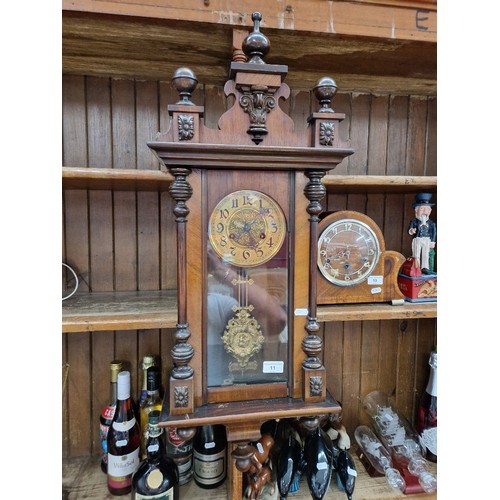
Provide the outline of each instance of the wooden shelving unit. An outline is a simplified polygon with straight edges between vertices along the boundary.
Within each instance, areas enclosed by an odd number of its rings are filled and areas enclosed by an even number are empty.
[[[157,255],[174,255],[173,233],[164,218],[165,198],[173,179],[144,149],[145,142],[166,125],[157,110],[172,101],[167,82],[178,67],[189,65],[205,86],[196,97],[208,104],[204,124],[214,128],[224,104],[219,97],[227,77],[227,55],[233,40],[242,39],[251,28],[249,13],[232,12],[224,2],[197,3],[175,0],[169,5],[151,5],[144,1],[108,3],[63,0],[64,160],[62,171],[65,240],[64,258],[73,259],[91,287],[95,275],[101,278],[95,290],[130,290],[87,292],[84,286],[62,304],[63,360],[71,370],[63,397],[63,440],[62,497],[66,500],[84,499],[111,500],[99,463],[96,418],[107,391],[107,363],[114,355],[129,360],[136,373],[142,353],[170,349],[163,334],[151,330],[177,328],[177,304],[175,274]],[[373,206],[383,197],[384,214],[402,215],[396,229],[387,223],[384,229],[397,235],[407,214],[398,197],[425,190],[437,194],[437,177],[426,174],[436,173],[434,151],[436,76],[437,5],[435,0],[398,0],[351,2],[308,0],[292,6],[266,5],[265,28],[274,43],[268,63],[289,65],[287,83],[296,94],[291,116],[300,120],[309,113],[309,102],[302,93],[311,91],[320,76],[333,75],[341,92],[338,110],[351,109],[349,129],[353,145],[360,152],[348,169],[333,171],[322,179],[329,195],[346,195],[347,204],[363,210],[363,193]],[[356,422],[359,393],[368,390],[376,379],[387,386],[389,376],[406,383],[396,387],[405,405],[421,384],[420,353],[427,350],[435,321],[409,322],[411,332],[398,340],[399,347],[393,347],[394,332],[382,322],[373,325],[376,335],[363,336],[355,322],[437,318],[437,303],[421,303],[318,306],[317,316],[326,333],[327,322],[346,323],[347,334],[354,341],[342,344],[342,329],[335,324],[333,335],[327,335],[330,345],[340,345],[346,371],[328,375],[334,385],[341,379],[338,389],[347,421]],[[358,474],[354,500],[436,500],[436,494],[403,495],[390,489],[383,477],[371,478],[352,451]],[[200,490],[193,481],[180,488],[180,498],[228,499],[229,482],[215,490]],[[129,263],[146,269],[151,262],[167,274],[141,277]],[[324,500],[343,500],[347,497],[333,483]],[[311,499],[304,478],[298,493],[288,496],[292,500]],[[356,353],[358,339],[369,363]],[[392,353],[372,362],[373,352]],[[403,175],[361,175],[365,173],[399,173]],[[128,277],[116,287],[116,275]],[[110,264],[118,252],[118,265]]]

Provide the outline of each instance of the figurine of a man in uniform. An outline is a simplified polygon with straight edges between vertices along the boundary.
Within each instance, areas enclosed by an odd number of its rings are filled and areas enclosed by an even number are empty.
[[[434,254],[434,250],[436,243],[436,223],[429,218],[433,207],[435,203],[431,203],[432,194],[428,193],[420,193],[415,196],[415,201],[412,206],[415,210],[415,217],[410,222],[408,228],[408,233],[413,237],[412,242],[412,254],[421,270],[422,274],[433,274],[433,257],[431,260],[431,253]]]

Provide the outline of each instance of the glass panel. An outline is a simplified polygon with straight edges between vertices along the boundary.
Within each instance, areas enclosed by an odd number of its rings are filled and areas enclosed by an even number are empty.
[[[280,250],[274,257],[258,266],[252,267],[241,267],[230,264],[217,255],[209,241],[208,250],[207,341],[207,387],[216,387],[237,384],[252,384],[287,381],[288,337],[288,237],[285,236]]]

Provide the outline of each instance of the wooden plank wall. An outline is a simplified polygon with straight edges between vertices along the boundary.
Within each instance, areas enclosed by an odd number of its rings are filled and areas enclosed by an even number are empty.
[[[168,193],[67,190],[63,192],[63,260],[79,271],[81,291],[148,290],[176,288],[176,257],[175,226],[172,214],[173,204]],[[178,100],[167,82],[152,82],[63,75],[63,165],[71,167],[90,167],[158,169],[159,165],[145,143],[167,127],[167,105]],[[322,324],[329,389],[344,406],[344,421],[351,435],[357,425],[368,421],[361,408],[361,397],[376,387],[395,395],[399,407],[408,415],[414,415],[416,402],[426,385],[428,354],[436,339],[436,322],[432,320],[332,323]],[[62,423],[63,457],[100,454],[98,415],[108,400],[110,361],[115,358],[128,360],[132,376],[132,392],[137,395],[141,381],[140,362],[146,352],[158,353],[162,360],[162,380],[166,380],[170,367],[170,351],[175,331],[169,329],[70,333],[62,335],[63,382]],[[356,153],[340,165],[334,173],[347,174],[436,175],[436,99],[431,97],[376,95],[344,93],[335,96],[334,109],[349,116],[342,124],[342,137],[349,138]],[[412,196],[372,194],[368,195],[329,195],[324,207],[329,210],[347,208],[366,212],[382,227],[388,248],[410,255],[410,241],[405,229],[411,215]],[[222,88],[200,86],[193,96],[194,103],[205,105],[205,123],[213,128],[227,106]],[[308,92],[293,93],[284,106],[299,127],[306,127],[306,118],[316,103]]]

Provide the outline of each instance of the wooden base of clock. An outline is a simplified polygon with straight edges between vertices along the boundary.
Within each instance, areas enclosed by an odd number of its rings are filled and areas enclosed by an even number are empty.
[[[403,255],[394,251],[384,251],[374,271],[374,275],[382,277],[382,284],[372,284],[368,281],[359,284],[351,287],[344,287],[336,286],[329,282],[318,272],[318,284],[317,301],[318,305],[353,303],[371,303],[386,302],[397,303],[405,298],[400,289],[397,282],[399,270],[405,259]]]

